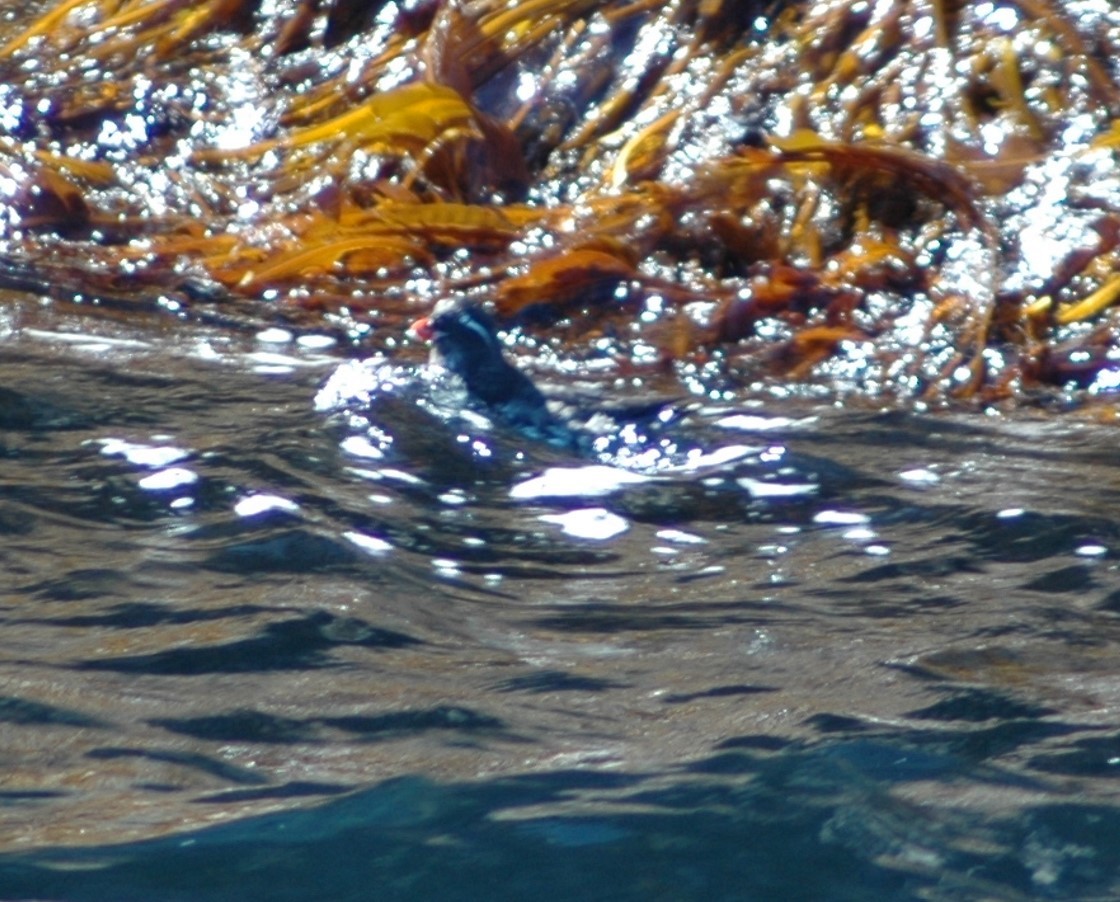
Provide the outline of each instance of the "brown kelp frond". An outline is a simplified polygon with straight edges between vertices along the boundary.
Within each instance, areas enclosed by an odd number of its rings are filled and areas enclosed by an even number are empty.
[[[146,285],[185,304],[206,297],[353,318],[355,322],[464,291],[489,301],[504,316],[564,324],[558,335],[616,335],[615,358],[638,346],[659,348],[655,365],[720,361],[724,373],[842,382],[876,393],[928,398],[972,397],[988,403],[1030,396],[1043,381],[1095,390],[1094,375],[1120,366],[1120,225],[1120,126],[1119,25],[1092,4],[1021,0],[1005,4],[759,0],[482,0],[363,4],[342,0],[61,0],[0,30],[0,64],[8,87],[0,95],[0,182],[9,200],[0,223],[0,254],[23,271],[48,258],[91,289]]]
[[[856,143],[825,140],[812,131],[802,130],[787,138],[770,138],[785,164],[825,164],[833,177],[851,187],[858,183],[858,189],[869,197],[876,192],[917,192],[945,204],[958,218],[965,228],[989,231],[989,226],[975,203],[976,188],[972,182],[952,166],[901,146],[868,141]]]

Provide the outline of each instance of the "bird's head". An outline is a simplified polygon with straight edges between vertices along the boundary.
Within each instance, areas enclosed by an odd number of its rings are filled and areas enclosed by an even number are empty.
[[[463,306],[439,310],[413,323],[411,329],[418,337],[431,342],[442,366],[461,376],[469,383],[471,374],[506,365],[501,344],[497,336],[495,324],[485,312],[475,306]]]
[[[473,305],[456,305],[437,310],[411,324],[411,331],[420,338],[431,342],[436,362],[462,379],[469,393],[486,404],[495,405],[506,403],[518,395],[529,391],[527,378],[511,366],[504,356],[502,343],[498,338],[494,322],[484,311]]]

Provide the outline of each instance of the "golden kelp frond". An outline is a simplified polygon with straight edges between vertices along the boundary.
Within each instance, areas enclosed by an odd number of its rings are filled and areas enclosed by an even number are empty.
[[[1120,119],[1112,121],[1108,130],[1094,139],[1089,148],[1095,150],[1106,149],[1115,149],[1120,148]]]
[[[539,217],[539,212],[528,208],[503,210],[457,203],[412,203],[385,201],[375,207],[364,209],[348,206],[336,217],[318,214],[290,217],[270,233],[236,238],[229,234],[184,236],[155,243],[155,252],[172,257],[189,255],[201,260],[215,279],[242,293],[259,293],[268,289],[281,289],[295,282],[308,285],[325,278],[335,281],[361,278],[373,273],[400,272],[419,264],[430,265],[439,249],[492,254],[506,247],[520,232],[520,227]]]
[[[211,271],[217,279],[242,291],[257,292],[290,284],[294,280],[310,280],[326,274],[338,279],[357,277],[384,270],[397,271],[408,265],[428,260],[428,253],[421,243],[402,236],[375,233],[334,240],[302,240],[289,246],[272,249],[261,259],[254,259],[260,255],[250,254],[250,260],[241,260],[234,254],[224,259]]]
[[[203,0],[197,3],[186,0],[135,0],[123,2],[88,0],[65,0],[0,47],[0,58],[10,57],[34,44],[43,44],[55,51],[82,51],[94,58],[106,59],[116,54],[134,55],[143,47],[164,56],[169,55],[200,34],[212,28],[225,26],[246,15],[248,4],[243,0]]]
[[[1114,275],[1106,283],[1086,297],[1077,302],[1065,305],[1056,312],[1055,319],[1060,324],[1065,324],[1083,321],[1094,317],[1106,309],[1116,304],[1120,299],[1120,275]]]
[[[32,40],[50,35],[58,36],[67,17],[77,8],[87,4],[90,0],[64,0],[53,9],[43,15],[30,26],[0,46],[0,56],[8,57],[25,47]]]
[[[417,156],[448,134],[477,134],[471,108],[453,88],[420,82],[406,85],[372,96],[356,108],[318,124],[295,129],[291,133],[240,148],[204,149],[195,152],[196,161],[207,163],[220,163],[235,159],[258,159],[270,151],[280,150],[289,151],[326,143],[344,144],[352,150],[362,149],[370,152]]]
[[[668,151],[668,134],[680,117],[680,111],[674,110],[665,114],[629,138],[623,146],[612,167],[610,183],[612,188],[618,188],[629,182],[637,182],[656,178],[663,164]]]
[[[347,224],[356,227],[377,224],[409,234],[436,245],[452,248],[489,249],[506,246],[520,234],[525,227],[540,220],[542,211],[527,207],[508,206],[501,208],[451,202],[424,203],[410,204],[386,202],[369,211],[359,214]]]
[[[35,151],[35,157],[43,166],[59,174],[79,179],[89,184],[100,186],[106,186],[114,182],[116,175],[114,167],[106,161],[88,160],[44,150]]]

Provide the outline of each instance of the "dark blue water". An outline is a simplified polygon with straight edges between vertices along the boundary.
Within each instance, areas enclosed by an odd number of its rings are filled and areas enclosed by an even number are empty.
[[[688,399],[668,429],[592,460],[534,444],[440,405],[415,348],[334,376],[346,356],[335,348],[225,335],[55,321],[50,328],[5,330],[0,355],[0,897],[48,899],[934,899],[1113,898],[1120,890],[1120,746],[1118,478],[1114,428],[1072,418],[897,413],[788,400]],[[602,380],[606,396],[639,397],[645,389]]]

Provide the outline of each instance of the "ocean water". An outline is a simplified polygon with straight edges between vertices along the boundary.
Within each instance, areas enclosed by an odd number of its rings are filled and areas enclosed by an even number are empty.
[[[918,413],[798,399],[683,398],[663,424],[636,426],[594,458],[538,444],[441,402],[418,348],[371,358],[315,338],[58,318],[6,325],[0,348],[0,897],[15,899],[1036,899],[1106,899],[1120,894],[1120,580],[1116,430],[1075,415]]]

